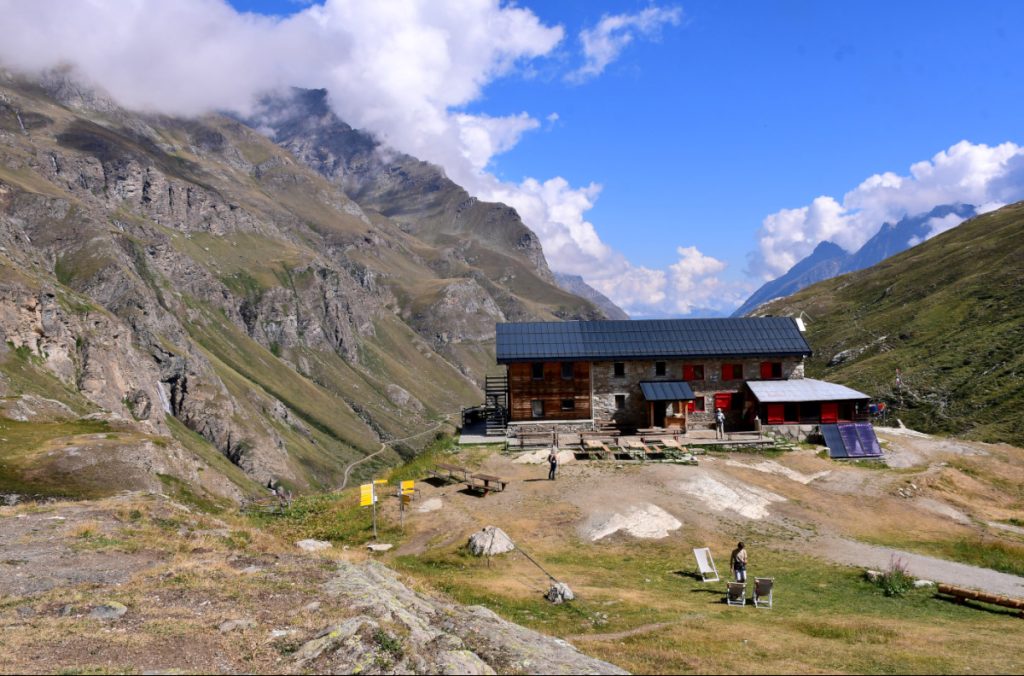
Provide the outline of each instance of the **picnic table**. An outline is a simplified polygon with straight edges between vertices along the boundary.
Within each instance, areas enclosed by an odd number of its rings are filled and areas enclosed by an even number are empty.
[[[448,482],[453,481],[464,481],[468,480],[471,474],[469,470],[463,467],[442,463],[437,463],[435,469],[428,470],[428,475],[435,478]]]
[[[469,476],[464,482],[468,488],[481,491],[485,494],[489,492],[499,492],[503,491],[509,482],[508,481],[495,476],[477,473]]]

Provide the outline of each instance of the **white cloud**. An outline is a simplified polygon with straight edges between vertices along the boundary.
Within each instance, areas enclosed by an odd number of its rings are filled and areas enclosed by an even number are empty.
[[[582,30],[579,36],[585,61],[583,66],[567,75],[567,79],[579,82],[598,76],[609,64],[617,59],[624,48],[638,36],[650,39],[656,38],[664,25],[677,25],[681,22],[683,14],[679,7],[662,8],[651,6],[635,14],[604,15],[595,27]]]
[[[442,166],[447,175],[480,199],[509,203],[538,235],[553,269],[579,274],[623,307],[663,312],[692,306],[686,298],[706,297],[716,275],[696,250],[688,250],[669,271],[635,265],[601,240],[594,225],[585,218],[601,191],[599,184],[573,186],[561,177],[502,182],[487,170],[491,161],[541,124],[526,112],[504,116],[469,114],[460,110],[480,97],[487,84],[551,53],[564,37],[562,27],[544,25],[530,10],[495,0],[398,0],[391,2],[328,0],[283,18],[238,13],[222,0],[90,0],[81,2],[0,0],[0,64],[32,72],[71,62],[83,78],[98,84],[126,107],[187,115],[222,109],[247,112],[257,95],[288,86],[327,88],[332,108],[349,124],[370,131],[393,148]],[[651,7],[634,15],[607,16],[583,36],[587,77],[603,70],[635,36],[654,37],[661,26],[680,22],[681,10]],[[678,266],[696,262],[702,273]],[[545,119],[552,125],[560,119],[554,112]]]
[[[983,212],[1024,197],[1024,147],[1009,142],[993,146],[962,141],[926,160],[913,164],[907,176],[888,172],[871,176],[845,195],[841,202],[830,196],[817,197],[810,205],[795,209],[784,209],[765,217],[758,232],[758,252],[750,256],[748,273],[767,280],[782,274],[812,251],[821,241],[829,240],[849,251],[856,250],[872,237],[885,222],[894,223],[905,216],[924,213],[939,205],[957,203],[973,204]],[[933,220],[929,237],[958,224],[947,218]]]
[[[953,228],[963,222],[965,218],[955,213],[950,213],[943,217],[932,217],[927,223],[929,230],[923,238],[913,237],[908,241],[908,245],[915,246],[924,241]],[[993,206],[990,204],[985,207]]]

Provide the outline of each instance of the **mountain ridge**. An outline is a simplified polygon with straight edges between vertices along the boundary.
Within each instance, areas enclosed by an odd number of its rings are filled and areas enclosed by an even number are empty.
[[[95,459],[108,451],[75,416],[94,415],[115,436],[148,440],[133,454],[126,445],[107,470],[124,488],[161,489],[151,468],[157,465],[195,490],[235,498],[275,479],[296,490],[332,488],[352,461],[385,449],[355,470],[362,477],[414,454],[427,436],[384,447],[383,443],[435,427],[481,397],[480,383],[493,362],[493,325],[508,318],[602,317],[596,306],[555,286],[534,235],[521,247],[505,250],[483,235],[466,247],[422,237],[371,207],[364,207],[288,151],[237,120],[218,115],[187,119],[129,112],[62,73],[34,81],[0,77],[0,396],[41,431],[0,474],[0,490],[56,491],[36,470],[53,442],[46,434],[70,433],[80,457]],[[60,491],[70,494],[110,490],[97,476],[82,474],[69,478]],[[40,411],[73,410],[49,422]],[[189,462],[211,470],[201,482]],[[37,398],[55,403],[29,407]]]
[[[764,284],[749,297],[731,316],[738,317],[748,314],[764,303],[796,292],[819,281],[866,268],[924,241],[931,235],[933,220],[946,218],[951,215],[963,219],[977,215],[974,205],[956,203],[937,206],[926,212],[905,216],[894,224],[885,222],[873,236],[855,252],[849,252],[828,240],[821,241],[811,253],[779,277]]]
[[[1018,388],[1024,365],[1024,201],[968,220],[922,243],[868,268],[814,284],[788,297],[759,306],[754,315],[803,316],[807,319],[807,338],[816,350],[807,365],[808,375],[848,384],[890,404],[893,414],[920,431],[962,435],[984,441],[1024,445],[1024,421],[1008,412],[1024,409],[1024,393]]]

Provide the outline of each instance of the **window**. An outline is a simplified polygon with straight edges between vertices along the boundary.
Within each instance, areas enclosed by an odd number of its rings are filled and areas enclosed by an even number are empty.
[[[723,380],[739,380],[743,379],[743,368],[742,364],[723,364],[721,372]]]
[[[575,403],[574,399],[561,399],[561,411],[575,411]]]
[[[657,361],[655,364],[655,376],[664,376],[666,373],[666,362],[662,361]]]
[[[683,366],[683,379],[687,381],[702,381],[705,379],[704,372],[704,365],[700,364],[688,364]]]
[[[532,363],[532,380],[544,380],[544,363]]]
[[[544,418],[544,409],[543,400],[531,400],[532,418]]]
[[[564,380],[572,380],[574,373],[574,366],[572,362],[561,362],[561,378]]]
[[[622,394],[614,394],[615,407],[617,411],[621,411],[625,409],[626,395]]]
[[[782,378],[782,362],[762,362],[760,365],[760,375],[761,379],[778,379]]]
[[[615,362],[613,365],[613,373],[614,377],[619,378],[625,377],[625,364],[622,362]]]
[[[693,400],[688,402],[687,408],[689,412],[703,412],[706,410],[705,397],[703,396],[698,396]]]

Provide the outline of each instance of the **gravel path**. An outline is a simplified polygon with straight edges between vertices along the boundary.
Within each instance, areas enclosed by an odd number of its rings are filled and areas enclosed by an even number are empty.
[[[834,562],[885,571],[894,555],[907,563],[909,573],[915,577],[984,591],[1024,599],[1024,578],[992,570],[880,546],[872,545],[836,537],[825,537],[818,540],[814,548],[816,553]]]

